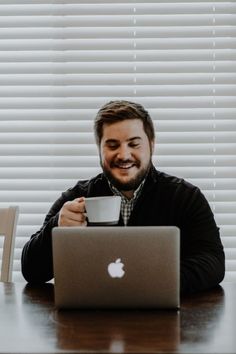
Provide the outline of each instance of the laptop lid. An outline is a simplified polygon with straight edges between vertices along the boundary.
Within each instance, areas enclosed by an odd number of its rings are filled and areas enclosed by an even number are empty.
[[[59,308],[96,308],[178,308],[179,304],[180,236],[178,227],[107,227],[55,227],[52,232],[53,246],[53,260],[55,283],[55,305]]]

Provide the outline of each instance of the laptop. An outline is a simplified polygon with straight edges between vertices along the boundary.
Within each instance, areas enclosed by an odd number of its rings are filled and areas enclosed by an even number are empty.
[[[180,230],[176,227],[159,227],[145,226],[137,227],[101,226],[99,227],[57,227],[52,230],[54,278],[55,286],[55,306],[60,309],[112,309],[121,308],[125,309],[180,308]]]

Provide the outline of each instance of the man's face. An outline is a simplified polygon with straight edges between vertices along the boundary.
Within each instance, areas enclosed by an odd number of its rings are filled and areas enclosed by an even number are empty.
[[[105,174],[113,185],[127,196],[131,197],[133,192],[139,185],[145,176],[150,166],[153,146],[154,142],[152,142],[151,147],[147,136],[144,130],[142,121],[138,119],[131,119],[122,121],[112,124],[105,124],[103,127],[103,134],[99,148],[101,165]]]

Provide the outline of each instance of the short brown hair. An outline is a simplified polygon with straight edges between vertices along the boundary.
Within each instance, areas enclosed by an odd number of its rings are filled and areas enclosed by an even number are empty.
[[[152,120],[148,112],[144,109],[142,105],[133,102],[122,100],[117,100],[115,101],[111,101],[104,105],[98,112],[95,118],[94,127],[95,138],[98,146],[101,141],[103,133],[103,124],[112,124],[121,121],[129,119],[140,119],[143,123],[143,127],[146,134],[149,140],[150,145],[154,141],[155,137],[155,132]]]

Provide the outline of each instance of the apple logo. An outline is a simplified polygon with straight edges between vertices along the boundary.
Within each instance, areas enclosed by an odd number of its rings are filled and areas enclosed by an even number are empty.
[[[123,269],[124,265],[121,261],[121,259],[119,258],[114,262],[110,263],[108,266],[108,271],[109,275],[113,278],[122,278],[124,276],[125,272]]]

